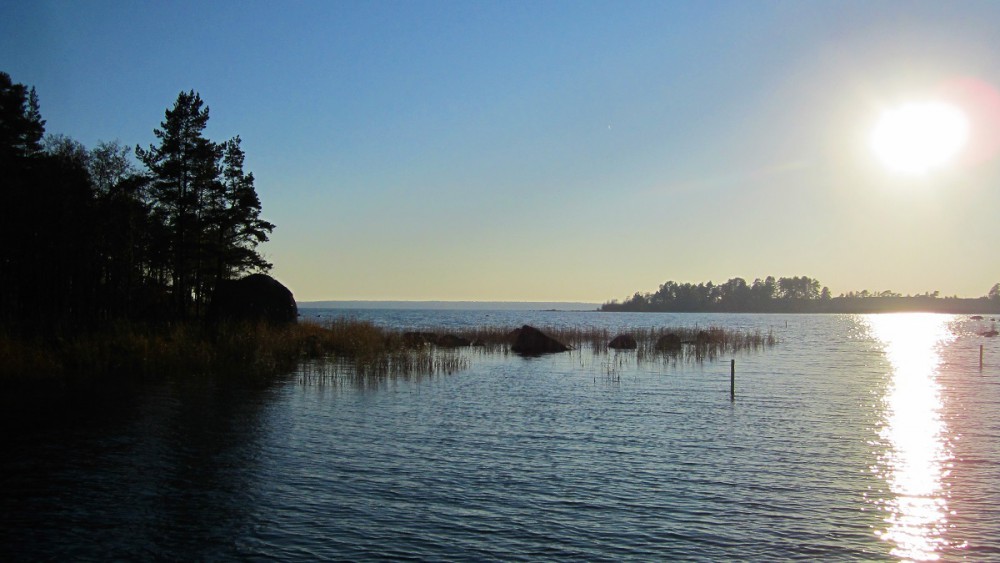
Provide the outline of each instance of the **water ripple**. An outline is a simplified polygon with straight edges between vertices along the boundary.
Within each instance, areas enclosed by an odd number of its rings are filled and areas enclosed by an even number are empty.
[[[536,314],[540,325],[605,323],[611,329],[629,326],[717,324],[774,329],[782,344],[770,352],[737,355],[737,398],[729,401],[729,360],[689,365],[637,365],[624,359],[615,379],[608,378],[601,359],[584,352],[527,360],[512,356],[472,356],[469,370],[449,376],[395,381],[370,389],[295,377],[256,389],[209,385],[168,385],[6,438],[9,460],[1,463],[0,482],[7,492],[0,502],[0,557],[6,560],[65,559],[439,560],[488,561],[581,560],[893,560],[893,545],[876,535],[904,499],[885,472],[900,459],[884,429],[891,413],[884,398],[893,390],[893,373],[883,347],[860,318],[848,316]],[[956,337],[938,350],[939,421],[948,429],[939,485],[948,510],[937,555],[945,559],[1000,559],[1000,479],[1000,379],[995,363],[978,372],[978,335],[960,319],[947,326]],[[408,313],[392,322],[443,327],[430,313]],[[449,312],[444,320],[456,327],[483,320]]]

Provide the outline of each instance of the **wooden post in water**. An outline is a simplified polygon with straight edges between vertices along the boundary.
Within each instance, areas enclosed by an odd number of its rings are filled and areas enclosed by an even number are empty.
[[[979,367],[981,371],[983,367],[983,360],[984,346],[980,344],[979,357]]]
[[[730,388],[731,392],[731,399],[735,399],[735,359],[731,359],[731,384]]]

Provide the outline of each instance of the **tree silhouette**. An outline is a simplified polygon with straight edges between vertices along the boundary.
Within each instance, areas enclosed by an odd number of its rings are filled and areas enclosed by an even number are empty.
[[[92,151],[65,135],[46,135],[35,89],[13,82],[8,74],[0,72],[0,238],[6,243],[0,246],[0,332],[56,336],[116,319],[149,321],[202,315],[217,284],[251,271],[266,271],[272,266],[256,251],[275,226],[261,218],[261,206],[252,175],[244,170],[245,155],[238,136],[220,145],[203,136],[210,112],[196,92],[181,92],[154,133],[160,142],[145,149],[135,147],[135,154],[146,170],[139,170],[130,158],[133,150],[117,142],[100,143]]]
[[[175,313],[180,316],[202,314],[215,288],[222,281],[249,271],[267,271],[272,266],[260,256],[256,249],[259,244],[266,241],[274,226],[260,218],[261,205],[255,189],[253,176],[243,170],[245,156],[238,136],[222,144],[215,143],[203,136],[209,117],[209,109],[194,90],[180,93],[172,109],[166,110],[164,122],[154,132],[160,143],[147,149],[136,147],[136,154],[150,172],[150,196],[153,216],[162,222],[169,234],[161,249],[170,256],[169,278]]]
[[[151,145],[147,151],[137,146],[136,155],[150,171],[152,180],[151,187],[156,214],[164,221],[171,234],[166,246],[172,260],[170,275],[175,313],[182,317],[187,315],[192,304],[196,307],[206,298],[201,278],[203,261],[201,253],[201,234],[207,197],[218,175],[218,163],[221,153],[218,147],[202,135],[209,118],[209,109],[204,107],[200,95],[193,91],[180,93],[172,109],[166,110],[164,120],[153,133],[160,141],[159,147]]]
[[[41,118],[38,98],[34,89],[13,82],[8,74],[0,72],[0,175],[3,179],[0,210],[0,268],[0,319],[5,325],[31,332],[69,328],[93,317],[98,304],[94,274],[95,216],[90,180],[85,166],[86,152],[78,143],[62,137],[55,137],[47,143],[49,150],[43,151],[44,122]]]
[[[223,144],[222,181],[215,185],[209,213],[211,235],[215,244],[212,254],[215,261],[215,284],[248,271],[267,271],[273,266],[255,251],[259,244],[267,241],[274,225],[260,218],[261,204],[255,189],[253,174],[244,172],[245,153],[241,150],[241,137],[237,136]]]
[[[38,98],[34,88],[28,89],[25,85],[13,83],[9,74],[0,71],[0,158],[22,158],[38,154],[41,150],[41,142],[44,135],[45,121],[41,119]]]

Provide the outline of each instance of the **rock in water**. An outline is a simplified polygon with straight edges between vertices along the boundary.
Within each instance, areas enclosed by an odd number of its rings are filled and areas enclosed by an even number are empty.
[[[215,321],[263,321],[275,324],[296,323],[298,314],[297,307],[292,292],[277,280],[265,274],[252,274],[240,279],[224,281],[216,288],[209,311],[209,319]]]
[[[637,349],[637,343],[635,338],[627,334],[620,334],[610,341],[607,348],[616,349]]]
[[[437,334],[426,332],[404,332],[402,338],[405,345],[414,347],[436,342],[438,338]]]
[[[509,344],[513,345],[517,340],[517,339],[520,334],[521,330],[520,328],[516,328],[506,335],[506,340]]]
[[[669,333],[662,336],[657,340],[655,348],[660,351],[675,351],[681,349],[682,342],[679,336],[673,333]]]
[[[524,355],[537,355],[549,353],[567,352],[570,348],[545,334],[539,330],[528,325],[523,325],[519,331],[515,341],[511,349],[516,353]]]
[[[437,346],[447,348],[466,347],[472,344],[470,340],[451,334],[446,334],[436,339]]]

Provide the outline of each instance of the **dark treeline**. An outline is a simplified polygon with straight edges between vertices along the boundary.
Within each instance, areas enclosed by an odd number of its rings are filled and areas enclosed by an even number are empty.
[[[718,285],[710,282],[695,284],[670,281],[663,284],[653,293],[637,293],[621,302],[614,300],[601,306],[602,311],[669,312],[753,312],[758,313],[781,312],[808,313],[868,313],[902,311],[919,311],[961,313],[1000,312],[1000,283],[995,284],[984,297],[972,299],[942,298],[938,292],[904,296],[892,291],[875,292],[866,290],[833,297],[828,287],[822,287],[818,280],[804,276],[775,278],[770,275],[763,280],[755,279],[751,284],[740,278],[734,278]]]
[[[130,148],[117,142],[103,142],[91,149],[63,135],[46,135],[36,90],[14,82],[8,74],[0,72],[0,230],[0,328],[10,333],[46,335],[77,331],[116,320],[157,321],[203,317],[217,284],[251,271],[267,271],[271,265],[256,251],[274,227],[262,218],[253,175],[244,171],[244,155],[238,136],[218,144],[203,136],[210,112],[196,92],[181,92],[154,133],[158,142],[146,148]]]

